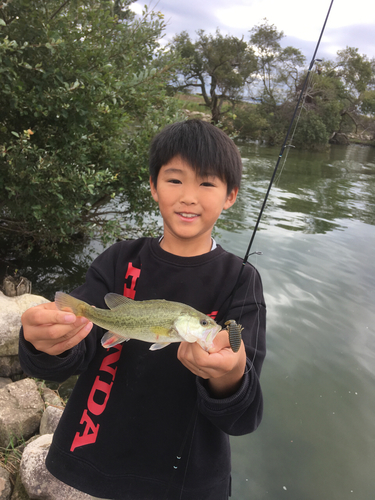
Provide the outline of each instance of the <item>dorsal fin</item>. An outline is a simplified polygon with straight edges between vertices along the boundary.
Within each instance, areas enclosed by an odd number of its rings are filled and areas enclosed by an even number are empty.
[[[136,302],[131,299],[121,295],[114,293],[109,293],[105,295],[104,299],[107,306],[111,309],[128,304],[132,304]]]

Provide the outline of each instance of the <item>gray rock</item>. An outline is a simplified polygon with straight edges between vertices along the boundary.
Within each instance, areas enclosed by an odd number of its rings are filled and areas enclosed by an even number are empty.
[[[21,325],[21,314],[29,308],[49,301],[43,297],[36,295],[29,294],[13,297],[7,297],[0,291],[0,356],[13,356],[18,355],[18,338]]]
[[[7,384],[12,383],[12,380],[9,378],[0,377],[0,389],[4,388]]]
[[[64,408],[64,402],[62,399],[56,392],[49,388],[44,385],[44,382],[39,382],[38,384],[38,388],[44,401],[47,407],[49,405],[54,406],[60,408]]]
[[[15,484],[13,490],[12,497],[11,495],[11,500],[30,500],[30,498],[25,489],[23,485],[19,473],[16,478]]]
[[[52,439],[52,434],[47,434],[40,437],[28,445],[23,452],[20,468],[20,476],[23,484],[28,494],[32,499],[55,500],[90,500],[91,496],[81,492],[63,483],[50,474],[47,470],[45,464],[45,459],[49,449]]]
[[[4,468],[0,465],[0,500],[9,500],[11,496],[12,491],[10,477],[10,473]]]
[[[52,406],[48,406],[44,412],[40,424],[40,428],[39,432],[41,435],[48,434],[53,434],[55,431],[63,412],[63,409]]]
[[[31,281],[26,278],[22,276],[6,276],[3,281],[3,291],[6,296],[10,297],[19,296],[26,293],[31,293],[32,285]]]
[[[18,354],[13,356],[0,356],[0,377],[13,377],[24,374],[20,364]]]
[[[44,408],[44,404],[39,392],[35,381],[31,379],[24,379],[7,385],[2,389],[0,389],[0,447],[6,448],[11,440],[14,445],[22,440],[26,440],[38,430]]]

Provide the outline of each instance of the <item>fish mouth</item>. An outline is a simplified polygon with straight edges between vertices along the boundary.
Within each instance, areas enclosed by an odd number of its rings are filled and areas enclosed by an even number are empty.
[[[207,351],[212,347],[214,338],[215,338],[218,332],[222,329],[220,325],[217,325],[217,326],[209,328],[210,329],[205,330],[200,340],[198,340],[198,344],[206,351]]]

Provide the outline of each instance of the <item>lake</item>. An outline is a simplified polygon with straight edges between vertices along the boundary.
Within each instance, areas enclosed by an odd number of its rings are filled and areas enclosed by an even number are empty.
[[[375,424],[375,148],[354,146],[332,147],[325,153],[290,150],[284,166],[282,161],[252,248],[263,255],[252,255],[249,260],[261,272],[268,312],[268,351],[261,378],[264,397],[264,418],[258,430],[251,435],[232,438],[233,458],[233,500],[368,500],[374,498]],[[238,201],[219,221],[215,237],[224,248],[243,257],[280,150],[239,142],[244,164],[244,177]],[[42,259],[31,262],[21,271],[34,282],[34,292],[52,298],[57,289],[69,290],[80,284],[89,261],[103,249],[94,243],[73,256],[67,253],[62,264]]]
[[[261,378],[264,397],[264,418],[258,430],[249,436],[232,438],[233,460],[233,500],[321,500],[372,499],[375,494],[375,271],[375,149],[351,145],[347,147],[332,147],[328,153],[297,152],[292,149],[271,192],[265,213],[251,250],[263,252],[261,256],[253,255],[249,259],[261,272],[268,312],[268,351]],[[279,151],[248,144],[239,144],[244,161],[245,177],[237,207],[223,216],[216,240],[226,248],[239,255],[244,255],[256,217],[273,171]]]

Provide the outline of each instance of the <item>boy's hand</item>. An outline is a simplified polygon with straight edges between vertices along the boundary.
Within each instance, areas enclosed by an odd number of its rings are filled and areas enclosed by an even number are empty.
[[[38,350],[46,353],[50,355],[59,355],[75,346],[85,338],[91,330],[93,325],[85,317],[77,317],[71,312],[59,310],[53,301],[30,308],[24,312],[21,318],[24,334],[24,338],[28,341]]]
[[[212,396],[219,398],[227,397],[236,392],[240,386],[246,364],[246,354],[243,342],[238,352],[234,353],[230,347],[227,330],[221,330],[214,339],[214,345],[208,352],[204,350],[196,343],[181,342],[177,355],[182,364],[188,368],[191,372],[198,376],[208,380],[209,390]]]

